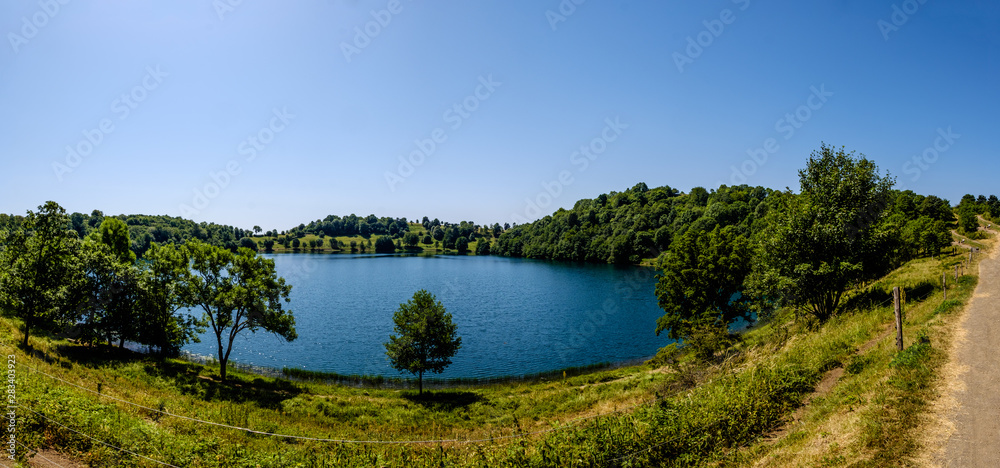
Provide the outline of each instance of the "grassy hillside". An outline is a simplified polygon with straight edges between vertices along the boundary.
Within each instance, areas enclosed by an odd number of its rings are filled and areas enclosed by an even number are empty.
[[[161,466],[149,459],[180,466],[650,466],[789,464],[882,466],[912,457],[928,390],[941,361],[942,327],[969,297],[977,278],[965,275],[949,291],[949,302],[941,304],[940,275],[965,258],[961,252],[911,261],[863,291],[854,291],[848,309],[819,328],[787,309],[744,334],[740,342],[708,363],[666,350],[653,363],[555,380],[441,390],[422,397],[409,390],[357,388],[231,372],[229,381],[220,384],[216,367],[88,348],[51,337],[34,338],[31,356],[11,345],[18,335],[13,321],[0,321],[3,348],[17,357],[18,442],[32,448],[47,447],[93,466]],[[908,297],[903,353],[896,353],[886,327],[893,321],[888,292],[893,285],[903,287]],[[818,383],[838,368],[846,369],[836,386],[798,411],[798,422],[786,423]],[[403,444],[333,441],[328,439],[360,441],[435,441]],[[239,428],[300,438],[252,433]]]
[[[374,243],[378,235],[363,236],[359,235],[349,236],[320,236],[316,234],[306,234],[300,238],[300,248],[291,247],[287,248],[277,242],[280,236],[256,236],[252,238],[258,245],[261,252],[267,252],[264,248],[264,243],[268,240],[274,240],[275,244],[270,252],[277,253],[351,253],[350,245],[353,241],[358,247],[355,253],[374,253]],[[428,244],[419,243],[416,247],[410,248],[404,246],[402,250],[396,251],[403,253],[430,254],[441,254],[456,253],[456,249],[447,249],[442,246],[435,247],[434,243]],[[409,232],[415,233],[422,238],[429,233],[420,223],[409,223]],[[475,255],[476,248],[481,240],[472,240],[469,244],[467,255]],[[315,249],[309,248],[309,242],[323,239],[322,247]],[[338,241],[343,247],[332,248],[330,239]],[[361,249],[360,245],[364,245],[364,252]]]

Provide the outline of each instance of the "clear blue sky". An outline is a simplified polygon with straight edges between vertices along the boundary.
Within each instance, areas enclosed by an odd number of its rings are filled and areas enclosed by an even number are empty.
[[[489,223],[539,217],[524,199],[539,203],[543,215],[587,197],[635,185],[712,188],[734,181],[777,188],[797,188],[797,170],[822,141],[863,153],[898,177],[901,186],[956,201],[965,193],[999,193],[1000,104],[1000,7],[993,1],[848,0],[832,2],[725,0],[702,2],[509,0],[488,2],[347,0],[286,2],[247,0],[229,9],[229,0],[191,2],[31,0],[0,2],[0,100],[1,212],[22,214],[51,198],[71,211],[181,215],[200,221],[281,229],[331,215],[426,216]],[[758,164],[746,152],[769,144],[772,153]],[[400,159],[412,156],[420,165],[400,168]],[[583,144],[603,153],[575,154]],[[925,153],[929,161],[911,162]]]

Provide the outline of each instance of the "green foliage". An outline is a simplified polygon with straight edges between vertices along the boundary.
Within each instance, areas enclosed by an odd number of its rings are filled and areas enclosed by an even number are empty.
[[[486,239],[480,239],[476,246],[475,255],[491,255],[491,243]]]
[[[492,254],[516,257],[608,263],[638,263],[643,259],[656,257],[666,250],[674,240],[689,230],[710,231],[716,226],[734,226],[740,235],[749,235],[752,226],[762,213],[761,205],[773,192],[762,187],[736,186],[732,187],[722,186],[710,194],[702,188],[693,189],[691,194],[682,194],[668,186],[649,189],[646,185],[641,183],[623,192],[615,192],[577,201],[571,210],[561,209],[532,223],[518,225],[501,233],[491,249]]]
[[[469,244],[469,240],[463,236],[461,236],[456,239],[455,244],[455,248],[459,254],[463,254],[467,252]]]
[[[746,238],[737,234],[735,226],[717,227],[710,232],[688,231],[672,244],[661,265],[662,269],[655,290],[659,305],[666,313],[657,320],[656,334],[666,330],[671,339],[688,339],[696,328],[720,328],[725,329],[739,319],[751,321],[753,317],[749,298],[742,294],[744,280],[751,268],[750,246]]]
[[[259,329],[271,332],[289,341],[297,339],[292,312],[282,309],[282,302],[288,302],[291,286],[276,274],[273,260],[264,259],[250,249],[241,249],[235,254],[225,249],[194,241],[186,245],[191,258],[193,273],[189,281],[190,302],[192,306],[200,307],[204,313],[204,318],[217,339],[221,378],[225,381],[228,361],[235,338],[243,331],[254,333]]]
[[[73,301],[82,320],[77,326],[82,341],[93,344],[101,341],[122,346],[126,340],[133,340],[138,333],[137,308],[142,292],[140,288],[140,268],[128,261],[131,251],[117,252],[105,243],[87,239],[80,246],[76,253],[76,264],[72,272],[74,276]],[[126,262],[121,261],[122,255],[126,258]]]
[[[958,222],[960,231],[965,234],[970,234],[978,231],[979,226],[974,205],[968,204],[964,204],[959,206],[958,213],[959,220]]]
[[[681,349],[678,343],[675,342],[659,349],[654,357],[644,363],[655,368],[676,364],[681,354]]]
[[[864,157],[860,158],[825,145],[812,154],[805,169],[799,171],[801,193],[797,197],[789,193],[782,197],[780,208],[772,211],[764,228],[757,233],[756,263],[748,284],[757,296],[776,298],[780,304],[801,307],[823,322],[835,314],[846,291],[864,281],[879,277],[891,268],[891,257],[885,254],[894,242],[892,237],[898,230],[886,222],[893,180],[888,174],[880,176],[874,163]]]
[[[917,219],[908,221],[903,229],[902,236],[904,243],[910,246],[915,250],[919,251],[926,255],[935,256],[939,254],[942,249],[951,245],[952,240],[952,236],[947,224],[941,220],[934,220],[927,216],[922,216]]]
[[[395,369],[412,373],[418,376],[421,393],[424,372],[441,373],[451,363],[451,359],[461,346],[461,339],[457,334],[457,327],[452,321],[452,316],[434,296],[425,290],[418,290],[407,303],[401,305],[393,316],[394,334],[390,336],[390,341],[384,344],[391,364]]]
[[[249,249],[255,251],[259,250],[256,241],[249,237],[245,237],[240,240],[240,247]]]
[[[131,246],[130,236],[128,226],[121,220],[117,218],[105,218],[101,223],[98,231],[95,235],[97,240],[110,247],[112,253],[116,256],[119,263],[134,263],[136,258],[135,253],[130,250]]]
[[[27,347],[31,330],[36,327],[43,330],[54,330],[75,320],[75,312],[71,306],[71,289],[74,285],[74,252],[79,241],[76,232],[68,229],[70,221],[63,208],[54,202],[50,201],[38,207],[38,212],[29,211],[22,224],[14,230],[2,232],[0,255],[0,310],[22,320],[23,334],[22,346]]]
[[[927,334],[926,330],[921,330],[918,335],[917,340],[911,345],[902,351],[898,352],[892,359],[889,364],[890,368],[903,367],[913,369],[923,366],[925,361],[928,359],[931,348],[930,340]]]
[[[416,233],[411,232],[407,232],[403,237],[403,241],[404,245],[408,248],[414,248],[418,245],[420,238]]]
[[[175,356],[186,343],[198,341],[198,334],[202,333],[204,324],[196,318],[181,311],[191,305],[191,291],[188,287],[192,280],[192,274],[189,269],[190,259],[188,249],[168,244],[162,246],[154,243],[146,254],[145,269],[140,279],[140,326],[135,341],[156,348],[162,355]]]
[[[967,239],[976,240],[981,240],[989,238],[989,234],[985,231],[975,231],[970,233],[969,233],[965,236],[969,238]]]
[[[727,327],[718,323],[702,322],[690,328],[685,336],[684,347],[691,350],[695,358],[704,361],[710,361],[716,358],[716,354],[733,346],[740,341],[740,335],[731,333]]]
[[[964,305],[962,301],[955,299],[951,299],[942,302],[934,311],[933,314],[937,315],[940,314],[949,314],[955,310],[960,308]]]
[[[395,253],[396,247],[391,237],[387,236],[379,236],[376,240],[374,246],[376,253]],[[353,244],[352,249],[353,251]]]

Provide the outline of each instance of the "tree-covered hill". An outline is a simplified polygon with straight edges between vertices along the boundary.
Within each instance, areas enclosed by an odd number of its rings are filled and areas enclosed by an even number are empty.
[[[709,231],[716,226],[736,225],[742,234],[748,234],[754,223],[767,209],[767,201],[775,191],[761,187],[739,186],[731,187],[723,186],[712,192],[698,186],[685,195],[668,186],[649,189],[645,183],[640,183],[625,191],[602,194],[593,199],[579,200],[571,210],[562,209],[533,223],[516,226],[500,235],[493,252],[499,255],[544,259],[634,264],[645,258],[652,258],[669,248],[674,239],[690,229]]]
[[[656,258],[687,231],[706,232],[716,227],[734,226],[738,235],[748,236],[761,229],[765,214],[770,208],[779,204],[782,197],[794,197],[798,195],[757,186],[722,186],[710,192],[702,187],[696,187],[686,194],[668,186],[649,189],[644,182],[622,192],[615,192],[577,201],[571,210],[562,209],[533,223],[516,226],[503,232],[491,250],[496,255],[542,259],[634,264],[644,259]],[[932,195],[925,196],[909,191],[893,191],[888,212],[890,220],[907,244],[917,245],[921,235],[925,244],[932,243],[930,231],[939,234],[952,226],[954,216],[948,201]],[[986,197],[979,197],[981,204],[973,196],[967,196],[968,212],[989,214],[990,203]],[[861,219],[852,222],[865,222]]]

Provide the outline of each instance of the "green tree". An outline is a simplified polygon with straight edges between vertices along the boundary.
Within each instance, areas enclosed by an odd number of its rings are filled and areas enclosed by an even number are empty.
[[[79,242],[74,231],[69,229],[70,220],[64,209],[52,200],[38,207],[38,213],[29,211],[21,226],[11,231],[4,231],[0,240],[0,293],[0,309],[21,320],[23,333],[22,346],[28,348],[31,329],[54,330],[57,326],[69,323],[77,319],[70,303],[75,268],[74,253]]]
[[[77,267],[74,272],[77,276],[72,296],[82,319],[82,340],[93,344],[102,340],[112,345],[117,341],[118,347],[123,347],[126,340],[135,340],[140,329],[136,316],[140,294],[139,281],[141,273],[139,268],[127,261],[121,262],[120,252],[115,252],[113,247],[92,239],[88,239],[81,243],[76,255]]]
[[[413,248],[417,246],[419,242],[420,238],[416,233],[411,232],[407,232],[403,238],[404,245],[408,248]]]
[[[270,238],[269,238],[264,241],[265,252],[272,252],[275,244],[275,240]]]
[[[468,251],[469,241],[466,237],[461,236],[456,239],[455,243],[455,247],[458,253],[463,254]]]
[[[799,171],[801,195],[784,194],[777,207],[772,207],[765,227],[758,231],[754,270],[747,282],[756,296],[774,298],[780,304],[804,308],[822,322],[835,315],[845,291],[885,272],[888,268],[884,246],[892,231],[885,226],[886,209],[891,202],[893,179],[889,174],[879,175],[877,166],[863,156],[859,158],[824,144],[809,157],[806,168]]]
[[[433,243],[433,241],[430,235],[426,235],[426,233],[421,240],[421,244],[422,243],[426,245],[429,245]]]
[[[293,249],[298,249],[301,243],[300,239],[298,238],[294,238],[293,237],[292,242]]]
[[[689,230],[674,243],[664,257],[655,290],[659,305],[666,313],[657,320],[656,335],[666,330],[670,338],[677,340],[688,340],[698,329],[727,330],[729,326],[738,320],[752,321],[752,302],[743,294],[745,277],[751,272],[751,251],[749,241],[743,236],[737,234],[734,226],[728,226],[724,228],[716,227],[710,232]]]
[[[989,195],[987,203],[987,213],[990,220],[995,221],[1000,221],[1000,199],[995,195]]]
[[[240,241],[240,247],[250,249],[256,251],[258,250],[258,246],[256,242],[252,238],[248,237],[243,237]]]
[[[902,237],[905,243],[908,244],[911,255],[919,251],[926,255],[935,256],[939,254],[941,249],[950,245],[952,241],[952,236],[945,222],[940,220],[935,220],[927,216],[922,216],[906,223],[902,233]]]
[[[451,314],[447,313],[441,302],[437,301],[434,295],[422,289],[416,292],[408,302],[400,305],[393,317],[394,325],[394,334],[390,336],[390,341],[384,344],[391,364],[397,370],[409,372],[418,376],[419,391],[422,395],[422,377],[425,372],[441,373],[451,363],[451,359],[461,346],[461,339],[457,334],[457,326],[453,323]]]
[[[189,268],[190,258],[187,249],[170,244],[160,245],[153,243],[145,257],[145,267],[140,278],[139,322],[140,324],[137,342],[157,348],[160,354],[168,356],[176,356],[184,345],[191,342],[199,342],[198,335],[204,331],[204,324],[195,317],[182,311],[191,305],[190,286],[192,274]]]
[[[110,246],[94,239],[95,236],[82,241],[75,253],[74,286],[70,293],[70,301],[77,309],[79,321],[73,334],[82,342],[93,345],[103,340],[110,345],[114,340],[107,322],[110,322],[108,309],[112,298],[118,273],[116,258]]]
[[[959,226],[961,231],[965,234],[970,234],[977,231],[979,226],[974,204],[962,204],[958,210]]]
[[[479,240],[477,244],[475,254],[478,255],[490,255],[491,243],[484,238]]]
[[[260,232],[262,232],[262,228],[260,226],[256,225],[252,228],[255,235],[259,235]]]
[[[134,263],[136,259],[136,255],[130,249],[131,244],[128,226],[121,220],[117,218],[104,218],[100,225],[96,235],[98,240],[111,248],[112,252],[120,263]]]
[[[252,250],[242,248],[235,254],[225,249],[194,241],[187,244],[191,257],[193,274],[190,283],[191,305],[202,308],[205,320],[216,337],[222,380],[226,380],[226,370],[234,340],[241,332],[248,331],[254,333],[260,329],[273,333],[290,342],[297,338],[292,312],[283,309],[282,302],[288,302],[291,286],[286,284],[284,279],[277,276],[273,260],[264,259]]]
[[[390,236],[379,236],[376,240],[374,246],[376,253],[394,253],[396,248],[395,244]]]

